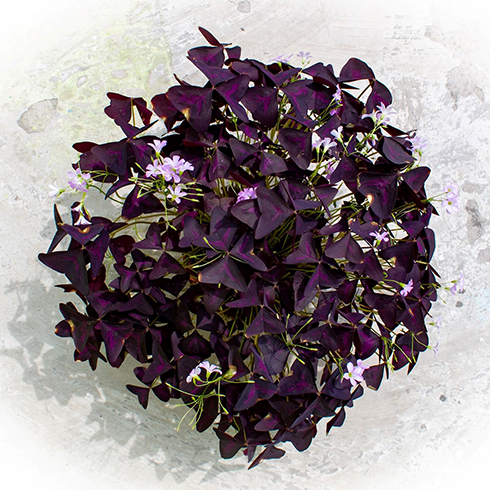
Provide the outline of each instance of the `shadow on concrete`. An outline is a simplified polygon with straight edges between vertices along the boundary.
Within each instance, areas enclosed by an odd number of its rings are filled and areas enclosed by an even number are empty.
[[[211,481],[223,472],[241,471],[247,466],[245,458],[237,456],[238,463],[222,460],[219,455],[217,438],[211,429],[203,433],[194,432],[184,420],[178,433],[177,425],[188,409],[177,405],[176,400],[165,404],[152,395],[146,412],[139,404],[136,397],[127,391],[125,384],[140,384],[131,371],[138,364],[129,356],[119,370],[99,361],[96,371],[92,371],[87,363],[74,363],[73,358],[74,346],[72,340],[54,336],[54,327],[62,318],[57,307],[58,302],[76,301],[73,294],[66,294],[54,288],[49,290],[38,280],[17,281],[13,280],[6,286],[4,294],[18,305],[14,315],[7,324],[10,335],[18,342],[18,347],[0,348],[0,355],[13,359],[23,370],[22,382],[32,387],[38,400],[54,399],[59,408],[60,419],[69,420],[69,415],[62,414],[73,397],[89,399],[91,410],[84,423],[98,429],[86,443],[99,449],[103,443],[109,451],[113,445],[124,446],[130,459],[146,459],[149,466],[154,466],[156,476],[160,480],[170,474],[177,484],[184,483],[197,472],[204,474],[203,481]],[[34,272],[34,276],[39,277],[41,273]]]

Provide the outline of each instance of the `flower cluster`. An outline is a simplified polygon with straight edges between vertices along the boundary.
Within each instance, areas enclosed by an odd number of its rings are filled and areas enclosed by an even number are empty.
[[[56,234],[47,252],[39,255],[41,262],[67,277],[63,288],[84,300],[82,312],[72,302],[61,303],[56,335],[73,338],[76,361],[88,361],[94,370],[101,359],[117,369],[129,355],[140,364],[134,370],[138,383],[127,386],[145,409],[150,400],[180,399],[193,413],[197,431],[214,428],[223,458],[231,458],[242,449],[253,465],[285,454],[280,444],[290,441],[300,452],[310,445],[321,419],[327,418],[327,432],[342,424],[347,410],[367,387],[376,390],[391,370],[412,369],[429,342],[425,320],[437,295],[438,283],[431,263],[436,240],[429,224],[435,208],[424,187],[431,171],[417,160],[425,143],[414,133],[390,126],[394,113],[392,95],[363,61],[352,57],[337,74],[329,64],[308,64],[309,53],[300,53],[302,67],[290,65],[292,56],[280,57],[270,64],[242,57],[240,47],[223,44],[204,29],[200,30],[210,45],[189,50],[189,59],[209,80],[203,87],[182,82],[151,99],[151,110],[145,100],[108,92],[110,103],[104,112],[125,132],[123,140],[98,143],[84,141],[73,146],[80,156],[69,175],[69,187],[82,197],[71,207],[71,221],[61,216],[55,205]],[[120,205],[120,216],[114,220],[87,211],[84,196],[96,189]],[[153,125],[159,119],[165,123],[166,133],[156,132]],[[65,191],[54,186],[53,198]],[[68,248],[56,248],[67,238]],[[463,289],[461,278],[455,290]]]

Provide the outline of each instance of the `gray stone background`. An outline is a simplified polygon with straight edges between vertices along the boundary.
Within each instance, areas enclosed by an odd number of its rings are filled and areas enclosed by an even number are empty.
[[[470,488],[484,483],[490,446],[490,365],[489,278],[490,244],[488,226],[490,56],[487,1],[481,0],[343,1],[199,0],[59,0],[2,2],[2,28],[0,32],[0,293],[1,314],[0,329],[0,468],[2,488],[90,489],[181,488],[218,489],[272,488],[337,490],[344,489]],[[299,454],[288,444],[285,458],[267,462],[247,473],[245,457],[239,455],[231,460],[220,460],[215,433],[196,434],[185,423],[177,434],[176,427],[185,409],[152,401],[145,412],[124,386],[134,381],[131,360],[118,371],[103,364],[93,373],[86,363],[74,364],[72,342],[54,336],[54,326],[59,320],[58,302],[69,299],[54,287],[60,277],[37,262],[37,253],[46,251],[54,231],[49,183],[64,183],[69,165],[77,159],[72,143],[85,140],[101,143],[122,137],[115,125],[103,114],[108,90],[149,99],[174,84],[172,72],[195,84],[203,79],[185,58],[187,49],[205,43],[196,28],[203,25],[222,41],[241,45],[245,56],[266,61],[282,54],[310,51],[314,59],[332,63],[337,72],[350,57],[362,58],[392,91],[397,112],[396,126],[415,129],[430,142],[422,161],[433,169],[427,188],[431,196],[440,193],[446,181],[460,184],[460,212],[432,219],[438,243],[434,264],[448,286],[464,271],[465,291],[454,296],[443,290],[432,312],[443,319],[440,331],[429,325],[432,345],[438,344],[439,352],[425,351],[413,373],[395,372],[377,393],[369,390],[348,412],[344,426],[326,437],[323,424],[309,450]],[[66,212],[71,199],[61,199],[60,210]]]

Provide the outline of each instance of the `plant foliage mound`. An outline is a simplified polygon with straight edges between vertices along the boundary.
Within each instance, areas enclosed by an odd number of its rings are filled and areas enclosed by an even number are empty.
[[[266,64],[252,59],[241,59],[241,49],[220,43],[208,31],[200,30],[210,45],[189,50],[189,59],[208,79],[204,86],[195,86],[177,78],[179,84],[152,98],[150,110],[145,100],[111,93],[105,112],[125,133],[122,140],[108,143],[79,142],[73,146],[81,155],[69,173],[69,188],[80,196],[71,208],[71,224],[64,221],[55,205],[56,234],[47,253],[38,256],[45,265],[65,275],[69,283],[59,286],[78,295],[85,305],[82,312],[71,302],[59,306],[64,319],[56,326],[56,335],[74,339],[76,361],[88,361],[94,370],[101,359],[117,369],[129,354],[142,365],[133,370],[138,381],[128,387],[145,409],[150,401],[179,399],[190,408],[198,432],[214,427],[222,457],[231,458],[242,448],[253,467],[263,459],[280,458],[285,452],[278,445],[289,440],[299,452],[309,447],[321,418],[327,418],[327,431],[343,423],[346,409],[363,393],[363,385],[376,390],[391,371],[407,366],[409,372],[429,343],[425,321],[439,286],[430,263],[436,242],[428,222],[435,211],[423,188],[431,170],[420,165],[421,137],[389,125],[393,116],[392,95],[362,60],[351,58],[336,76],[331,66],[320,62],[293,67],[286,58]],[[120,215],[114,220],[90,213],[85,204],[86,194],[95,188],[120,204]],[[154,135],[152,125],[160,118],[168,131]],[[55,250],[64,238],[70,239],[66,250]]]

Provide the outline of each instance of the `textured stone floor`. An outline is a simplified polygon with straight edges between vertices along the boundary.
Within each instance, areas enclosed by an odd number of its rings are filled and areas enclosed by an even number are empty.
[[[490,443],[490,256],[489,201],[490,105],[488,5],[484,0],[345,1],[249,0],[83,0],[17,0],[4,6],[0,43],[0,312],[0,466],[2,488],[91,489],[270,489],[423,489],[484,487]],[[223,41],[240,44],[246,56],[267,61],[281,54],[310,51],[314,59],[332,63],[337,72],[350,57],[362,58],[394,93],[398,127],[415,128],[430,141],[422,161],[433,169],[427,191],[437,195],[447,181],[459,183],[461,204],[458,214],[443,213],[432,221],[437,235],[436,268],[447,283],[465,272],[465,291],[454,296],[443,290],[433,312],[443,320],[440,331],[430,325],[431,342],[439,348],[438,356],[427,350],[413,373],[397,372],[376,393],[370,391],[349,410],[344,426],[325,437],[324,425],[308,451],[298,454],[291,445],[284,459],[265,462],[247,473],[245,457],[221,461],[214,433],[195,434],[185,424],[177,434],[176,428],[184,409],[154,403],[144,412],[124,386],[133,380],[130,362],[118,371],[102,365],[96,372],[72,361],[72,343],[54,336],[53,329],[59,318],[58,303],[66,298],[53,287],[59,277],[38,262],[37,253],[46,251],[54,230],[49,183],[64,180],[69,164],[77,159],[71,143],[86,140],[102,143],[120,135],[103,111],[108,90],[149,99],[173,85],[172,72],[195,84],[202,78],[185,58],[186,51],[202,42],[197,26],[204,26]],[[60,209],[66,210],[70,200],[61,200]]]

